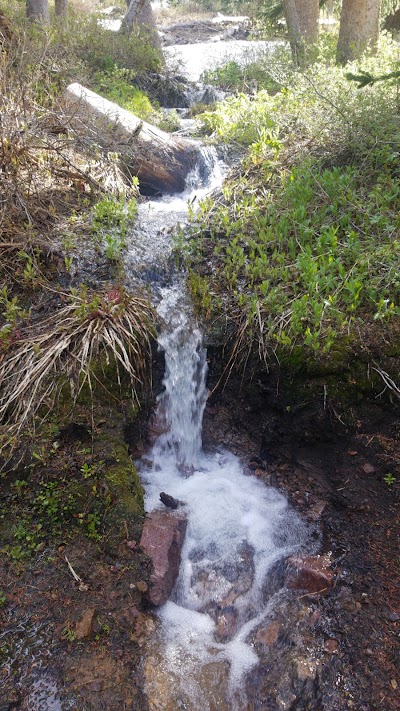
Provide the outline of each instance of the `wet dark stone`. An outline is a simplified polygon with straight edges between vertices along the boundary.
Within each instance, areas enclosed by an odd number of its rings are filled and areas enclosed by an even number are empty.
[[[164,492],[160,492],[160,499],[163,504],[167,507],[172,509],[176,509],[180,506],[182,502],[169,495]]]

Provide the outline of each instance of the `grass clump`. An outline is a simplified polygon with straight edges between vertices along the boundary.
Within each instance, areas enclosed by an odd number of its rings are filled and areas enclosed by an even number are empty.
[[[300,347],[313,354],[329,353],[344,335],[362,339],[366,329],[385,324],[400,315],[399,240],[400,199],[398,157],[400,138],[396,87],[379,85],[360,91],[346,80],[341,69],[317,64],[306,74],[293,75],[290,87],[273,97],[263,91],[253,100],[243,95],[231,98],[206,115],[205,122],[218,136],[249,146],[249,152],[240,170],[226,182],[220,203],[206,202],[192,224],[192,233],[196,238],[191,257],[191,268],[200,278],[189,280],[195,285],[200,309],[210,314],[210,294],[213,294],[214,314],[223,310],[231,314],[238,334],[237,349],[247,349],[256,342],[264,359],[272,351]],[[390,43],[385,42],[378,60],[366,59],[363,65],[377,73],[396,63],[397,55]],[[214,268],[205,270],[202,265],[211,261]]]
[[[10,444],[10,434],[16,435],[29,426],[34,427],[37,412],[43,418],[50,412],[65,385],[69,384],[75,402],[84,387],[88,386],[91,394],[95,383],[99,383],[112,399],[116,399],[115,385],[121,383],[122,373],[128,377],[132,399],[137,402],[139,389],[145,381],[147,372],[147,360],[150,354],[150,340],[153,333],[153,312],[147,299],[129,294],[121,288],[91,293],[83,286],[80,291],[75,290],[69,295],[63,295],[67,303],[46,319],[26,327],[21,333],[18,340],[0,360],[0,380],[2,387],[0,398],[0,419],[5,419],[8,436],[6,443]],[[107,390],[107,379],[103,382],[99,368],[108,366],[111,361],[115,364],[116,374]]]

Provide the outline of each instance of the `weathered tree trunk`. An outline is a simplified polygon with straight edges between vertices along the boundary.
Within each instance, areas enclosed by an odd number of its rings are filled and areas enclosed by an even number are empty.
[[[27,0],[26,12],[28,19],[34,22],[45,25],[49,24],[50,19],[49,15],[49,11],[48,0]]]
[[[86,122],[90,124],[91,132],[95,130],[99,141],[107,150],[118,152],[121,156],[121,161],[128,169],[131,175],[137,175],[142,193],[151,195],[180,192],[184,191],[187,176],[198,161],[200,156],[199,145],[194,141],[175,137],[141,120],[132,113],[121,108],[116,104],[107,100],[79,84],[75,83],[67,86],[66,95],[74,106],[73,120],[81,124]]]
[[[66,17],[68,13],[68,0],[55,0],[55,15],[58,17]]]
[[[304,59],[304,45],[302,36],[299,16],[295,0],[283,0],[283,8],[287,26],[292,54],[293,60],[295,63],[301,65]]]
[[[131,0],[128,6],[127,12],[122,22],[121,29],[122,32],[132,32],[134,25],[136,24],[141,28],[146,30],[152,43],[157,49],[161,49],[161,42],[158,33],[154,14],[151,5],[150,0]]]
[[[337,63],[344,64],[360,56],[368,44],[373,48],[375,48],[379,35],[381,0],[343,0],[343,3],[341,12],[339,36],[337,48]]]

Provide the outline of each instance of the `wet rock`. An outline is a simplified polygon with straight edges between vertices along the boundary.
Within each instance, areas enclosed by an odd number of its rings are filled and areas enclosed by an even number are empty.
[[[310,659],[303,657],[299,657],[293,661],[294,673],[296,678],[301,681],[313,680],[316,678],[317,670],[317,664],[315,660]]]
[[[260,628],[257,632],[255,638],[255,642],[260,643],[264,645],[271,646],[277,642],[281,628],[281,624],[277,621],[273,621],[265,627]]]
[[[318,555],[305,557],[296,556],[290,557],[287,561],[288,570],[287,579],[287,585],[289,589],[296,590],[303,590],[310,594],[326,592],[332,588],[334,579],[334,573],[330,567],[331,563],[330,559],[328,555]]]
[[[170,596],[179,572],[180,554],[185,535],[187,523],[186,518],[181,515],[173,515],[166,511],[155,511],[146,518],[141,539],[141,546],[143,551],[151,560],[153,567],[149,597],[150,602],[157,606],[164,604]]]
[[[343,586],[339,592],[337,596],[337,603],[340,607],[349,612],[353,612],[356,608],[355,601],[351,590],[348,586]]]
[[[174,510],[178,508],[182,503],[182,502],[178,500],[164,492],[160,492],[160,499],[161,501],[165,506]]]
[[[216,623],[215,636],[218,641],[225,642],[232,639],[237,630],[238,612],[232,605],[218,610],[216,618]]]
[[[143,593],[147,592],[148,588],[148,586],[146,582],[144,581],[138,581],[135,586],[138,591],[142,593]]]
[[[96,612],[95,608],[90,608],[84,612],[79,622],[77,622],[75,627],[76,637],[79,640],[90,637],[93,632],[93,627],[94,619]]]
[[[140,612],[135,619],[133,630],[130,637],[131,641],[137,643],[140,647],[144,645],[148,636],[153,633],[155,628],[155,624],[154,620],[150,617]]]
[[[310,506],[307,512],[307,518],[312,521],[318,521],[320,520],[325,509],[327,505],[327,501],[323,500],[318,500]]]
[[[336,654],[338,653],[339,645],[338,641],[335,639],[329,639],[325,641],[324,647],[324,651],[329,655]]]

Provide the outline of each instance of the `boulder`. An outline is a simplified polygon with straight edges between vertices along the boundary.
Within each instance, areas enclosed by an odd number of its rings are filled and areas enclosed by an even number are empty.
[[[311,594],[326,592],[332,588],[334,580],[334,573],[331,567],[330,557],[327,555],[307,556],[309,557],[293,556],[287,559],[287,588],[294,590],[301,590]]]
[[[187,522],[183,515],[173,514],[168,511],[156,510],[146,517],[140,544],[144,553],[151,559],[153,569],[150,588],[148,596],[151,603],[157,606],[164,604],[168,599],[173,589],[179,572],[180,554],[186,532]]]

